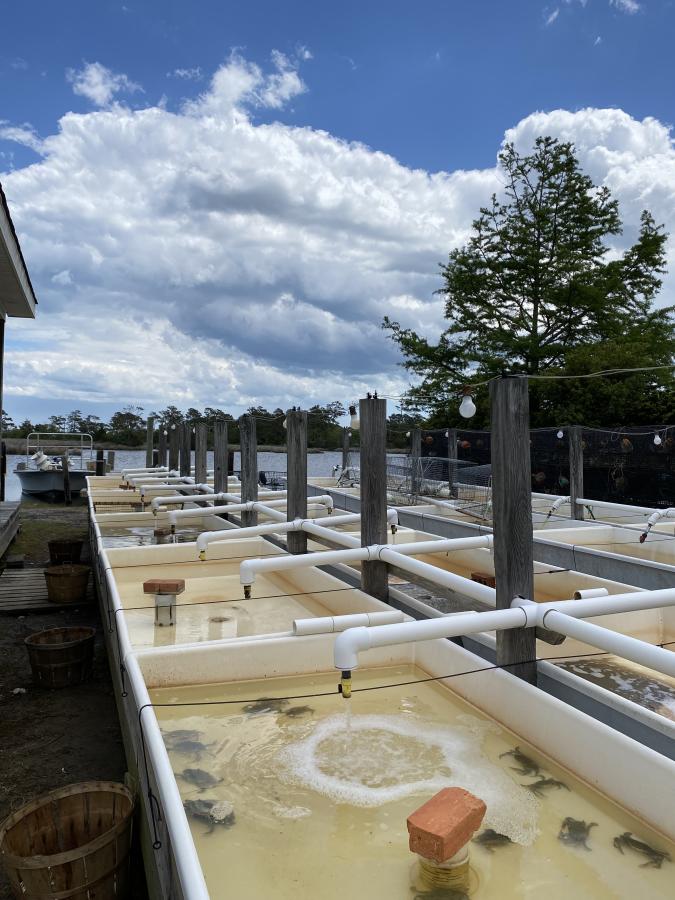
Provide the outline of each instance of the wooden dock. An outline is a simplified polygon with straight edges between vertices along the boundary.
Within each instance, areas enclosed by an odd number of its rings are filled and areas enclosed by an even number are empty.
[[[77,603],[63,604],[52,603],[48,599],[44,568],[6,569],[0,577],[0,613],[17,614],[50,611],[82,605]],[[90,576],[85,603],[92,603],[94,599],[93,581]]]
[[[4,555],[17,534],[19,526],[19,517],[20,501],[5,501],[0,503],[0,557]]]

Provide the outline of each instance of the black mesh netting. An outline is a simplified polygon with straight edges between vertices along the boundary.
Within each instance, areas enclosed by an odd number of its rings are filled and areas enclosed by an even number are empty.
[[[582,434],[584,457],[584,495],[592,499],[654,507],[675,506],[675,426],[650,428],[642,426],[615,430],[584,428]],[[563,495],[569,494],[569,460],[567,427],[531,430],[531,454],[532,490],[536,492]],[[457,429],[456,460],[476,466],[489,466],[491,461],[491,436],[489,431]],[[422,457],[437,458],[436,469],[448,478],[448,432],[444,429],[422,431]]]

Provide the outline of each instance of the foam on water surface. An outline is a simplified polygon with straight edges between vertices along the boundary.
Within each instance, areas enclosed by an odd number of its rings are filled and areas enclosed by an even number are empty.
[[[532,793],[515,783],[504,770],[490,761],[482,752],[484,730],[477,726],[474,730],[461,724],[450,727],[430,726],[421,719],[399,716],[354,716],[336,715],[322,720],[308,737],[285,748],[280,757],[290,778],[341,803],[365,807],[378,806],[409,796],[426,793],[430,795],[448,786],[462,787],[481,797],[487,805],[485,824],[519,844],[530,845],[536,837],[538,802]]]

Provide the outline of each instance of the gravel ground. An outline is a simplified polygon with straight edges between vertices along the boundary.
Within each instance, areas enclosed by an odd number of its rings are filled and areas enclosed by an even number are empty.
[[[45,792],[76,782],[92,780],[124,781],[126,765],[113,690],[97,606],[85,604],[75,608],[22,615],[0,614],[0,820],[25,802]],[[24,639],[28,635],[46,628],[66,625],[90,625],[97,629],[93,675],[90,681],[82,685],[50,691],[33,684]],[[8,552],[25,554],[25,566],[42,567],[48,560],[47,540],[58,537],[87,537],[87,510],[81,505],[65,507],[24,500],[21,512],[21,533]],[[145,881],[139,850],[135,847],[132,856],[133,898],[146,898]],[[0,871],[0,900],[8,900],[12,895],[4,873]]]

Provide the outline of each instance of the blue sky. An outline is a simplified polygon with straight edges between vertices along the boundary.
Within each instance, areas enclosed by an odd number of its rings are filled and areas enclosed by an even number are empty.
[[[619,196],[629,232],[646,200],[670,228],[673,106],[675,8],[670,0],[560,0],[556,2],[391,2],[293,3],[39,2],[4,9],[5,36],[0,61],[0,172],[40,301],[38,323],[11,323],[5,407],[15,416],[76,407],[106,412],[124,403],[222,406],[236,412],[250,403],[279,405],[337,399],[347,402],[370,385],[395,395],[406,386],[395,352],[378,327],[385,312],[432,335],[442,326],[436,264],[464,238],[478,207],[499,184],[493,166],[504,136],[526,143],[544,130],[576,141],[587,170]],[[192,362],[181,361],[180,381],[166,360],[188,347]],[[117,324],[105,330],[91,322],[112,312]],[[87,338],[78,350],[68,333],[76,327]],[[154,346],[163,375],[147,363]],[[139,334],[146,335],[147,353],[139,349]],[[30,359],[43,353],[40,369]]]

